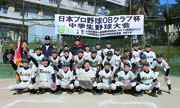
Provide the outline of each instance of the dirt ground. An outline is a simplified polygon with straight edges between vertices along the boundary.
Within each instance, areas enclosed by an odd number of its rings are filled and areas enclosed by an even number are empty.
[[[104,93],[105,94],[99,96],[95,96],[91,93],[87,92],[81,95],[78,95],[77,92],[71,95],[64,93],[60,95],[52,95],[48,93],[48,92],[42,95],[30,95],[29,92],[21,94],[22,95],[13,95],[14,91],[10,91],[6,88],[10,85],[15,84],[15,78],[11,79],[0,79],[0,107],[3,108],[25,108],[23,107],[30,108],[38,108],[36,107],[45,108],[49,108],[49,107],[53,108],[57,107],[70,108],[70,107],[77,108],[105,108],[114,107],[112,108],[121,107],[132,108],[136,107],[141,108],[147,107],[145,108],[178,108],[180,104],[179,105],[180,101],[179,99],[180,95],[180,86],[179,81],[180,83],[180,77],[169,77],[171,78],[173,93],[175,94],[171,95],[168,92],[168,90],[163,77],[158,78],[158,79],[161,84],[161,88],[163,91],[163,95],[159,95],[157,98],[149,96],[148,94],[144,94],[143,97],[135,97],[129,94],[124,94],[116,96],[110,95],[112,94]]]

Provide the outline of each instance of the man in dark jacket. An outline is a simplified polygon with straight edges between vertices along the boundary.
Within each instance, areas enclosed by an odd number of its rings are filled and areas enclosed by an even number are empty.
[[[45,36],[45,44],[41,46],[41,50],[43,55],[46,57],[52,56],[51,55],[51,51],[56,48],[50,44],[51,41],[50,36]]]
[[[81,43],[80,45],[80,38],[76,37],[75,40],[75,45],[71,48],[70,52],[71,51],[73,55],[78,55],[78,49],[83,49],[84,51],[84,47]]]

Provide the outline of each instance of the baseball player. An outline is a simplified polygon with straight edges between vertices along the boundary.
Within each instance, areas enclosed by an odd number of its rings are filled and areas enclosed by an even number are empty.
[[[28,64],[29,62],[27,58],[23,58],[22,61],[22,67],[17,66],[12,60],[11,58],[11,54],[8,54],[7,57],[9,60],[14,70],[19,74],[21,82],[19,84],[15,84],[8,87],[10,91],[11,90],[18,90],[17,93],[17,95],[22,94],[22,92],[24,89],[28,89],[32,89],[32,83],[34,79],[35,75],[33,70],[28,67]],[[31,94],[33,94],[33,91],[31,90],[30,93]]]
[[[138,65],[137,67],[137,62],[140,61],[140,56],[143,51],[143,49],[141,50],[139,50],[139,44],[138,43],[134,43],[133,45],[134,47],[134,51],[132,51],[132,57],[130,61],[131,61],[132,65],[132,70],[135,75],[136,73],[136,72]]]
[[[73,92],[74,86],[71,81],[72,81],[74,77],[73,78],[73,73],[72,72],[69,68],[69,64],[67,62],[63,63],[63,69],[56,70],[58,71],[57,75],[57,79],[58,78],[56,83],[57,87],[57,93],[56,91],[55,95],[60,94],[63,92],[61,88],[65,89],[69,89],[68,94],[72,94]]]
[[[129,62],[129,57],[127,55],[123,55],[122,60],[123,60],[120,64],[120,70],[124,70],[124,65],[125,63],[129,63],[130,65],[130,69],[131,71],[132,67],[130,60]]]
[[[111,41],[108,40],[106,43],[106,47],[108,48],[102,49],[102,50],[104,57],[105,58],[107,54],[108,51],[111,51],[113,56],[114,52],[114,49],[111,48]]]
[[[90,67],[90,62],[87,60],[84,61],[84,67],[86,68],[83,69],[75,70],[73,74],[73,75],[77,76],[77,79],[79,78],[79,74],[82,73],[87,73],[87,72],[91,74],[90,78],[91,76],[91,84],[92,84],[91,88],[93,88],[93,94],[96,95],[97,95],[96,91],[97,87],[97,82],[96,84],[95,78],[96,72],[91,68]],[[78,94],[83,94],[84,93],[84,89],[90,89],[88,88],[83,87],[85,86],[80,85],[79,81],[80,80],[75,80],[75,87],[76,87],[81,90],[80,91]]]
[[[113,57],[113,52],[112,51],[108,51],[107,54],[108,55],[104,58],[103,63],[104,63],[106,62],[104,61],[109,61],[110,63],[111,68],[115,66],[115,59]],[[103,65],[104,65],[105,64],[103,64]]]
[[[71,71],[72,69],[72,63],[73,65],[72,55],[70,55],[70,53],[69,49],[64,49],[63,54],[65,56],[62,56],[60,61],[61,63],[59,65],[59,69],[61,66],[61,64],[63,64],[67,62],[69,64],[70,68]]]
[[[58,54],[60,57],[64,56],[64,49],[69,49],[69,45],[68,44],[64,44],[64,48],[62,52],[59,51]],[[70,52],[69,51],[69,56],[72,57],[72,53]]]
[[[129,63],[125,63],[124,66],[124,70],[117,73],[118,82],[117,80],[115,83],[116,87],[117,87],[116,91],[117,91],[116,95],[124,94],[123,93],[123,89],[131,89],[131,93],[133,94],[137,92],[136,91],[135,88],[137,79],[135,75],[134,76],[134,72],[133,74],[131,70],[130,72],[130,65]]]
[[[104,64],[104,69],[98,72],[97,71],[96,77],[99,78],[99,76],[102,80],[102,82],[97,84],[97,89],[98,89],[97,93],[100,95],[104,93],[103,89],[104,90],[111,90],[112,95],[115,95],[116,93],[115,89],[116,91],[116,85],[112,82],[111,77],[112,79],[111,75],[112,77],[113,73],[110,68],[111,66],[110,62],[109,61],[105,61]]]
[[[52,66],[53,63],[57,64],[55,65],[58,66],[58,62],[59,62],[61,58],[58,56],[58,53],[56,49],[53,49],[51,52],[52,56],[49,56],[49,59]]]
[[[126,48],[124,50],[124,55],[127,55],[129,58],[130,61],[132,57],[132,52],[131,54],[130,49]],[[122,55],[123,57],[123,54]]]
[[[84,61],[85,61],[85,56],[82,54],[84,54],[84,50],[82,49],[78,49],[78,55],[73,56],[72,59],[73,61],[74,59],[74,66],[76,69],[77,72],[77,69],[82,69]]]
[[[143,95],[143,91],[141,90],[152,90],[152,91],[149,95],[153,96],[154,97],[158,97],[158,95],[156,95],[156,91],[158,91],[158,94],[161,95],[162,95],[162,92],[158,89],[160,88],[160,84],[155,76],[154,72],[150,69],[150,64],[148,62],[144,62],[143,66],[143,70],[140,72],[138,72],[137,80],[142,83],[136,86],[136,90],[138,93],[139,94],[135,96],[139,97],[137,96],[141,96]]]
[[[153,61],[152,66],[151,64],[151,69],[154,70],[156,77],[158,77],[160,71],[161,73],[162,71],[163,76],[164,74],[165,81],[168,87],[170,95],[171,94],[173,94],[171,87],[171,83],[170,79],[168,75],[169,75],[170,68],[168,64],[163,58],[163,54],[159,53],[157,55],[157,61]]]
[[[146,44],[145,48],[146,50],[146,51],[142,53],[145,54],[147,58],[147,63],[148,61],[151,65],[152,63],[156,58],[156,56],[154,52],[152,51],[151,50],[151,45],[150,44]]]
[[[86,60],[88,60],[88,57],[91,56],[90,48],[89,44],[85,44],[85,50],[84,55]]]
[[[113,55],[113,57],[115,61],[115,64],[118,68],[119,63],[120,65],[121,59],[121,55],[119,55],[120,51],[120,49],[121,48],[117,47],[115,49],[115,55]]]
[[[101,45],[100,42],[96,42],[95,46],[97,50],[97,55],[102,57],[103,55],[101,48],[100,50]]]
[[[138,68],[138,72],[142,72],[140,71],[143,70],[143,65],[145,61],[146,63],[147,59],[147,58],[145,54],[141,54],[143,55],[140,55],[140,59],[141,59],[138,63],[137,61]]]
[[[40,82],[36,82],[33,86],[33,87],[35,90],[39,90],[40,91],[36,94],[38,95],[42,94],[46,92],[45,89],[49,89],[49,91],[52,95],[54,93],[52,92],[56,90],[56,81],[55,72],[54,68],[50,65],[50,61],[49,61],[48,57],[43,57],[42,60],[42,66],[41,64],[37,64],[39,63],[32,57],[30,57],[33,62],[38,69],[39,74],[40,78]],[[55,66],[55,61],[54,64]],[[29,54],[28,56],[30,56]]]

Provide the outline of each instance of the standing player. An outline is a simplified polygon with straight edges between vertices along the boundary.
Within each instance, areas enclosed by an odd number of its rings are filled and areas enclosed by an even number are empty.
[[[130,61],[132,57],[132,52],[131,54],[130,49],[126,48],[124,50],[124,55],[127,55],[129,58]],[[123,57],[123,54],[122,55]]]
[[[62,52],[58,51],[58,55],[61,57],[64,56],[64,50],[67,49],[69,50],[69,45],[68,44],[64,44],[64,48]],[[69,56],[73,57],[72,56],[72,53],[70,52],[69,51]]]
[[[127,55],[123,55],[122,60],[122,62],[120,64],[120,70],[124,70],[124,65],[125,63],[129,63],[130,65],[130,69],[131,71],[132,67],[130,60],[129,62],[129,57]]]
[[[143,71],[139,72],[138,73],[137,80],[143,84],[140,84],[136,86],[136,90],[138,93],[139,94],[135,96],[141,96],[143,95],[143,91],[141,90],[151,90],[153,91],[149,94],[154,97],[158,97],[158,95],[156,95],[156,91],[158,91],[158,94],[161,95],[162,95],[162,92],[158,89],[160,88],[160,84],[155,76],[154,72],[150,69],[150,64],[147,62],[146,61],[143,65]]]
[[[72,63],[73,65],[72,55],[70,55],[70,53],[69,49],[64,49],[63,54],[65,56],[62,56],[60,62],[62,63],[59,63],[59,65],[60,67],[58,68],[61,68],[61,64],[68,63],[70,67],[71,72],[72,70]]]
[[[78,55],[73,56],[72,58],[74,61],[74,66],[76,69],[77,72],[77,69],[82,69],[83,68],[83,64],[85,60],[85,56],[82,54],[84,54],[84,50],[83,49],[79,49],[78,51]]]
[[[80,38],[76,37],[75,40],[75,45],[71,47],[71,50],[70,50],[74,56],[77,55],[78,55],[78,51],[79,49],[83,49],[84,51],[84,47],[80,42]]]
[[[151,65],[152,63],[156,58],[156,56],[154,52],[149,50],[151,50],[151,45],[150,44],[146,44],[145,48],[146,50],[146,51],[142,53],[145,54],[147,58],[147,63],[148,61]]]
[[[100,42],[96,42],[95,46],[96,46],[97,51],[97,55],[102,57],[103,55],[101,48],[100,50],[101,45]]]
[[[102,49],[102,51],[105,58],[106,56],[108,51],[111,51],[113,56],[114,52],[114,49],[111,48],[111,41],[108,40],[106,43],[106,47],[108,48]]]
[[[143,65],[147,60],[147,58],[145,54],[142,54],[140,57],[141,60],[138,62],[137,63],[139,70],[138,68],[138,72],[141,72],[143,69]]]
[[[135,95],[137,94],[135,94],[136,92],[135,88],[136,84],[136,80],[137,81],[136,77],[132,72],[131,70],[130,72],[130,65],[129,63],[125,63],[124,66],[124,70],[117,73],[118,82],[117,80],[115,84],[117,88],[116,91],[117,91],[116,95],[119,95],[123,93],[123,89],[131,89],[131,93]]]
[[[154,70],[156,77],[158,77],[160,71],[161,73],[162,71],[163,76],[164,74],[165,81],[168,87],[170,95],[171,94],[173,94],[171,87],[171,82],[168,75],[169,75],[170,68],[166,61],[163,59],[163,55],[160,53],[158,53],[157,56],[157,61],[153,61],[152,66],[151,64],[151,69]]]
[[[51,52],[52,56],[49,56],[49,59],[52,65],[53,63],[57,64],[55,65],[58,66],[58,62],[59,62],[61,58],[58,56],[58,54],[57,50],[53,49]]]
[[[86,60],[88,60],[88,59],[91,55],[90,48],[89,44],[85,44],[85,50],[84,55]]]
[[[11,58],[11,54],[8,54],[7,57],[9,60],[14,70],[19,74],[21,82],[18,84],[12,85],[8,87],[10,91],[11,90],[18,90],[17,93],[17,95],[22,94],[22,92],[24,89],[32,89],[32,83],[34,79],[35,75],[34,77],[34,73],[33,70],[28,67],[28,64],[29,62],[27,58],[23,58],[22,61],[22,63],[23,67],[20,67],[15,64],[12,60]],[[32,90],[30,92],[30,94],[33,93]]]
[[[118,67],[119,63],[120,65],[121,60],[121,56],[119,55],[120,51],[120,49],[121,48],[117,47],[115,49],[115,55],[113,55],[113,57],[115,61],[115,65]]]

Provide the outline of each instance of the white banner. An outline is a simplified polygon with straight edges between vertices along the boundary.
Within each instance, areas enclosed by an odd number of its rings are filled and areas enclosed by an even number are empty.
[[[144,23],[144,15],[128,15],[110,16],[95,16],[97,17],[92,16],[88,16],[72,15],[64,15],[56,14],[55,17],[55,34],[68,35],[72,35],[85,36],[101,38],[102,37],[116,36],[125,35],[143,35]]]

